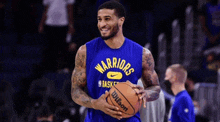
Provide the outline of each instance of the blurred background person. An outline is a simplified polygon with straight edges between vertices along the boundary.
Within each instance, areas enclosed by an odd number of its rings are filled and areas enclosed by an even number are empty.
[[[75,0],[43,0],[43,5],[45,6],[44,11],[42,15],[41,21],[38,29],[39,33],[41,33],[45,32],[48,42],[44,55],[43,59],[43,63],[42,65],[44,69],[44,70],[55,71],[66,68],[68,64],[67,63],[68,53],[68,44],[66,41],[67,34],[69,39],[74,32],[73,8],[73,3],[74,5]],[[73,47],[75,46],[70,46]]]
[[[199,16],[202,29],[204,33],[207,37],[205,41],[206,41],[203,50],[205,50],[209,48],[213,47],[220,44],[220,5],[218,4],[218,0],[207,0],[207,3],[203,5],[203,6],[200,11],[200,16]]]
[[[219,56],[217,56],[217,54],[213,52],[212,52],[208,54],[207,55],[205,61],[204,68],[208,69],[209,70],[219,71],[217,70],[220,69],[220,63]]]
[[[185,88],[185,84],[187,77],[187,72],[183,66],[179,64],[173,64],[167,68],[165,75],[165,80],[168,80],[171,84],[171,89],[172,91],[175,96],[175,100],[172,106],[170,113],[169,121],[172,122],[195,122],[195,117],[193,101],[188,93]]]

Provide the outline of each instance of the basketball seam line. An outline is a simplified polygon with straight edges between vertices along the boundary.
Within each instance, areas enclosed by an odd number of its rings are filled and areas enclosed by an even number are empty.
[[[127,99],[115,86],[112,86],[116,88],[120,93],[128,102],[133,109],[133,110],[134,111],[133,114],[128,114],[128,115],[134,115],[135,111],[134,107],[131,104]],[[127,86],[128,84],[126,84]],[[126,112],[125,114],[127,114]],[[130,86],[130,85],[129,86]],[[123,113],[124,113],[124,112]]]
[[[124,83],[129,86],[128,86],[133,87],[125,82],[121,82]],[[139,103],[139,106],[141,105],[140,100],[139,101],[138,103]],[[138,111],[140,110],[140,106],[139,108]],[[135,91],[136,94],[137,92],[133,89]],[[138,98],[138,99],[140,99]]]
[[[130,86],[130,87],[133,87],[125,82],[122,83],[126,83],[126,85]],[[140,99],[138,103],[139,103],[139,106],[142,104],[140,103]],[[138,110],[138,112],[140,110],[140,106]],[[138,93],[133,89],[135,91],[135,93]],[[138,95],[137,96],[138,96]],[[139,98],[138,98],[139,99]]]
[[[124,83],[132,88],[132,86],[131,85],[126,83],[127,82],[121,82]],[[141,103],[139,99],[138,100],[139,106],[141,105]],[[137,92],[133,89],[136,94]],[[139,112],[140,108],[140,107],[138,109]]]

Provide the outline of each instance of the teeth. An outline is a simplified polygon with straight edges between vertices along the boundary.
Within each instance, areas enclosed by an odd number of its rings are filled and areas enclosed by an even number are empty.
[[[108,29],[102,29],[102,31],[108,31]]]

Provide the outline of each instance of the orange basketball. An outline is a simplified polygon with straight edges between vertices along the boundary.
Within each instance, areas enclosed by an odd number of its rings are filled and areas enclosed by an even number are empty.
[[[132,88],[133,84],[131,82],[127,81],[127,82],[118,83],[117,85],[113,86],[112,87],[109,92],[110,94],[107,98],[107,102],[112,105],[117,106],[122,113],[123,117],[126,118],[130,117],[136,114],[139,110],[141,106],[142,102],[142,100],[139,100],[138,96],[135,91],[139,89],[134,89]]]

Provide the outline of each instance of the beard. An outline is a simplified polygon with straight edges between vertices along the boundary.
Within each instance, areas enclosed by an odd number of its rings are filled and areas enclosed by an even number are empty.
[[[118,33],[119,29],[118,24],[116,24],[114,25],[112,30],[108,36],[102,36],[100,37],[104,40],[107,40],[113,37]]]

